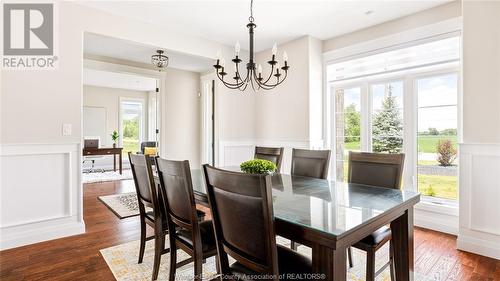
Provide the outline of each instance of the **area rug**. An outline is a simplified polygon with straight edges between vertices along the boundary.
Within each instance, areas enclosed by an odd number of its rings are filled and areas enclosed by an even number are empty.
[[[100,201],[104,203],[111,211],[121,219],[125,218],[139,215],[138,201],[137,196],[135,192],[129,192],[131,193],[115,194],[117,195],[100,196],[98,197]],[[146,208],[146,211],[150,211],[150,208]]]
[[[134,241],[104,249],[99,250],[117,281],[142,281],[151,280],[154,255],[154,240],[150,240],[146,244],[144,259],[142,264],[137,263],[139,248],[139,241]],[[348,269],[348,280],[360,281],[365,279],[365,270],[366,254],[359,250],[353,248],[353,253],[354,267]],[[176,280],[193,280],[193,264],[191,263],[177,269]],[[158,280],[168,280],[170,254],[166,254],[162,256]],[[203,266],[203,270],[204,280],[208,280],[216,274],[215,263],[214,258],[209,258]],[[388,259],[388,244],[377,251],[376,258],[377,263],[376,268],[380,268]],[[378,276],[376,280],[391,280],[388,268]],[[311,249],[304,246],[299,246],[298,251],[307,256],[311,256]],[[189,257],[184,251],[178,249],[178,262]],[[279,237],[276,243],[289,247],[289,240]],[[416,276],[415,280],[426,280]],[[169,245],[168,235],[166,245]]]
[[[130,169],[125,169],[127,170],[123,170],[121,176],[118,171],[114,172],[115,171],[107,171],[102,173],[100,172],[86,173],[82,173],[82,182],[85,183],[93,183],[110,181],[125,180],[132,179],[133,177],[132,173]]]

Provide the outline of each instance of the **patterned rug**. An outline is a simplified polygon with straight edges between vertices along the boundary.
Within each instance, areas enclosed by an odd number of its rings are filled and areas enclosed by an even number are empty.
[[[139,215],[138,201],[137,196],[135,192],[129,192],[131,193],[115,194],[117,195],[100,196],[98,197],[100,201],[104,203],[107,207],[121,219],[125,218]],[[150,208],[146,208],[146,211],[150,211]]]
[[[86,173],[82,173],[82,182],[85,183],[93,183],[111,181],[132,179],[133,177],[132,173],[130,169],[126,169],[124,170],[123,170],[121,175],[117,170],[117,172],[111,171],[107,171],[102,173],[100,172]]]
[[[150,240],[146,244],[144,259],[142,264],[137,263],[139,248],[139,241],[135,241],[100,250],[101,254],[115,277],[119,281],[147,281],[151,279],[154,255],[154,240]],[[353,248],[353,255],[354,267],[348,269],[348,280],[360,281],[365,279],[365,268],[366,256],[364,252]],[[177,269],[176,280],[193,280],[193,264],[191,263]],[[168,279],[170,254],[166,254],[162,256],[158,280],[164,281]],[[214,258],[209,258],[203,266],[204,281],[212,278],[216,273]],[[388,245],[384,245],[376,254],[376,269],[380,268],[388,259]],[[389,270],[387,267],[375,280],[390,280]],[[311,249],[305,246],[299,246],[298,251],[307,256],[311,256]],[[178,262],[189,257],[184,251],[178,249]],[[289,247],[289,240],[279,237],[276,243]],[[426,280],[417,276],[414,280]],[[169,244],[167,239],[166,245]]]

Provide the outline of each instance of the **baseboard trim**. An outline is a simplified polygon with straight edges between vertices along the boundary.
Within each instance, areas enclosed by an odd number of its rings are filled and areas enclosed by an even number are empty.
[[[18,230],[18,227],[13,227],[9,229],[10,235],[5,233],[7,229],[1,229],[0,250],[5,250],[26,245],[37,243],[50,240],[76,235],[85,233],[85,225],[84,221],[78,222],[73,221],[57,225],[49,225],[45,227],[40,227],[22,230]]]
[[[457,241],[457,249],[465,251],[470,252],[500,260],[500,243],[498,243],[465,235],[459,235]]]
[[[415,208],[414,213],[414,225],[420,227],[449,234],[456,235],[459,233],[459,222],[458,216],[452,216],[438,213],[434,212],[430,212],[419,208]]]

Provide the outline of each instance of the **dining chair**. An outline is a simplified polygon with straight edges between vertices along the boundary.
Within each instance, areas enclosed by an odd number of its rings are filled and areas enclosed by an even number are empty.
[[[212,213],[221,277],[233,275],[243,279],[245,275],[266,276],[270,280],[277,280],[277,275],[282,273],[284,277],[294,274],[307,274],[312,272],[312,264],[311,259],[285,247],[276,244],[276,237],[274,223],[271,175],[246,174],[218,169],[206,164],[203,168],[210,207]],[[228,255],[237,261],[229,266]]]
[[[361,184],[386,188],[399,189],[401,185],[405,154],[399,154],[372,153],[360,152],[355,152],[349,151],[348,180],[349,183]],[[351,246],[367,252],[366,281],[372,281],[378,275],[388,266],[390,267],[391,280],[395,280],[394,276],[393,249],[390,227],[384,226]],[[375,252],[388,242],[390,242],[389,262],[376,272],[375,268]],[[349,267],[353,266],[351,249],[349,246],[348,251]]]
[[[170,263],[169,280],[175,280],[176,269],[190,262],[194,262],[194,279],[198,280],[202,280],[202,267],[203,261],[207,258],[217,255],[215,239],[212,222],[211,220],[206,220],[199,223],[200,213],[196,208],[189,162],[187,161],[174,161],[163,159],[157,157],[155,158],[158,175],[160,182],[160,190],[165,204],[169,231],[170,249]],[[181,249],[192,257],[177,264],[177,249]]]
[[[254,158],[257,159],[261,159],[268,160],[276,164],[278,173],[281,169],[281,167],[284,149],[283,147],[276,148],[274,147],[262,147],[256,146],[255,149],[255,153]]]
[[[292,175],[310,177],[322,179],[326,179],[328,176],[328,172],[330,160],[331,150],[317,150],[295,149],[295,147],[292,151],[292,155],[291,172]]]
[[[155,239],[155,252],[154,256],[152,280],[157,280],[160,265],[161,255],[169,252],[169,248],[165,249],[165,236],[168,232],[168,228],[163,201],[158,193],[154,180],[151,166],[145,155],[137,154],[132,154],[130,151],[128,154],[134,181],[138,200],[141,233],[140,234],[140,245],[138,263],[142,263],[145,249],[145,244],[147,240]],[[146,224],[154,228],[154,236],[146,237]],[[152,208],[152,211],[146,212],[146,207]]]
[[[330,162],[331,150],[315,150],[297,149],[293,148],[292,152],[291,175],[299,176],[303,176],[316,178],[323,179],[327,179],[328,175],[328,171]],[[291,240],[291,248],[296,251],[299,245],[299,244]]]

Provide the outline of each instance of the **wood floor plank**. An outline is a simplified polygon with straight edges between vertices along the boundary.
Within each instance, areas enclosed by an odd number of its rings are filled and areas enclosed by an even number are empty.
[[[83,190],[84,219],[86,224],[86,234],[78,235],[3,251],[0,251],[0,277],[1,281],[40,280],[61,281],[72,280],[114,280],[114,277],[98,250],[139,239],[139,224],[138,217],[133,217],[120,220],[103,204],[98,200],[98,196],[108,195],[135,191],[133,181],[128,179],[123,181],[85,184]],[[455,250],[456,237],[425,229],[415,228],[415,259],[417,272],[432,280],[500,280],[500,261],[495,260],[468,253]],[[208,207],[198,206],[207,213],[207,218],[211,218]],[[152,230],[148,228],[148,235],[153,235]]]

